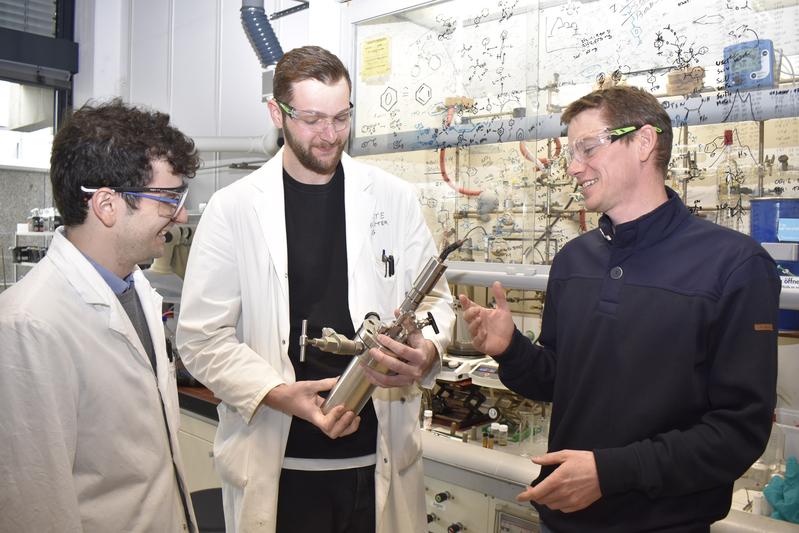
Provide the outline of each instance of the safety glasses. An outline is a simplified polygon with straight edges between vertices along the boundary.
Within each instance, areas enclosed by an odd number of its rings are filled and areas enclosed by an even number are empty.
[[[325,131],[330,124],[336,132],[342,131],[349,127],[354,105],[350,102],[348,109],[332,117],[324,114],[313,111],[298,110],[287,104],[277,100],[275,100],[280,109],[289,117],[303,125],[310,130],[320,134]]]
[[[142,187],[138,188],[128,187],[103,187],[111,190],[119,194],[148,199],[159,202],[159,207],[158,211],[159,215],[171,219],[176,218],[184,206],[188,193],[188,185],[185,184],[180,186],[168,188],[156,187]],[[81,191],[88,195],[92,195],[100,189],[100,187],[94,188],[81,186]]]
[[[610,129],[605,129],[595,134],[578,139],[566,146],[563,151],[567,164],[570,165],[572,161],[576,161],[580,163],[585,163],[596,154],[598,150],[633,132],[642,128],[644,126],[627,126],[623,127]],[[658,134],[662,133],[662,129],[658,127],[652,126]]]

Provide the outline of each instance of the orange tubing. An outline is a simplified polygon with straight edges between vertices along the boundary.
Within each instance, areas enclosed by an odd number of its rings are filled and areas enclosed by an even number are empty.
[[[535,158],[529,152],[524,141],[520,141],[519,144],[520,151],[525,158],[529,161],[534,162],[539,170],[544,170],[549,166],[550,162],[547,158],[543,157]],[[559,138],[553,138],[552,141],[555,145],[555,153],[552,157],[556,158],[560,155],[561,149],[561,142]]]
[[[439,151],[439,164],[442,180],[449,185],[452,189],[461,194],[468,196],[479,196],[482,191],[478,189],[469,189],[455,184],[449,177],[446,170],[445,155],[445,149],[443,146]],[[450,126],[454,113],[454,107],[450,106],[448,109],[447,115],[445,123],[445,128]]]

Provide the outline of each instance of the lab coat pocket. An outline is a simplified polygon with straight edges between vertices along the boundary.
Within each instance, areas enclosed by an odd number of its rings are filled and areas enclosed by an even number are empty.
[[[215,437],[213,447],[215,468],[223,481],[237,487],[242,488],[247,484],[247,471],[250,449],[247,437],[249,430],[242,418],[235,410],[229,407],[224,402],[219,404],[217,410],[219,417],[219,425]]]
[[[392,425],[392,453],[396,454],[394,462],[398,472],[402,472],[417,461],[422,454],[421,435],[418,427],[419,423],[420,391],[415,385],[391,390],[393,396],[390,402]]]
[[[168,366],[167,387],[166,396],[164,400],[168,407],[170,414],[174,419],[173,421],[177,423],[179,419],[178,394],[176,376],[175,361],[169,361]]]
[[[402,473],[408,468],[414,465],[420,458],[422,454],[421,437],[420,431],[414,425],[413,429],[408,432],[407,436],[406,443],[402,448],[396,460],[396,465],[398,473]]]

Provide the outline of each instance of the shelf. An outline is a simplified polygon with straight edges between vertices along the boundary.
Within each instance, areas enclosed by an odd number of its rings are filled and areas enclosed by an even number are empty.
[[[19,237],[35,237],[40,236],[47,237],[51,237],[55,235],[55,232],[34,232],[30,231],[20,232],[19,231],[15,233]]]
[[[531,265],[500,263],[482,263],[458,261],[447,261],[448,268],[445,272],[448,283],[453,284],[489,287],[496,281],[500,281],[505,289],[509,289],[542,291],[546,289],[550,265]],[[789,288],[783,287],[780,296],[779,308],[785,310],[799,310],[799,288]]]
[[[445,273],[448,282],[453,284],[472,285],[489,287],[496,281],[500,281],[505,289],[534,290],[545,290],[548,281],[549,265],[533,265],[501,263],[468,262],[462,261],[447,261],[448,268]]]
[[[27,225],[23,223],[16,226],[17,230],[14,234],[14,247],[23,246],[27,246],[44,249],[48,247],[55,234],[53,231],[39,232],[30,231],[26,229]],[[27,274],[28,269],[35,267],[37,262],[22,261],[18,262],[12,261],[13,269],[13,283],[18,282],[21,277]],[[24,244],[19,243],[22,240]]]

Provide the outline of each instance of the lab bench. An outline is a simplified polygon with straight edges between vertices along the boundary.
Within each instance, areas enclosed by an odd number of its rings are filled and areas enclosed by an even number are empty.
[[[483,448],[479,442],[465,442],[442,431],[420,431],[422,440],[428,522],[428,532],[465,531],[471,533],[491,533],[503,531],[517,531],[521,533],[534,533],[539,531],[537,514],[530,506],[517,504],[514,497],[526,488],[529,482],[538,475],[539,467],[520,455],[515,443],[493,449]],[[178,391],[181,413],[180,444],[187,470],[187,481],[191,492],[222,485],[213,467],[213,440],[218,420],[216,409],[219,400],[203,387],[181,387]],[[799,526],[738,510],[733,508],[725,519],[712,525],[711,533],[745,533],[756,532],[799,533]]]

